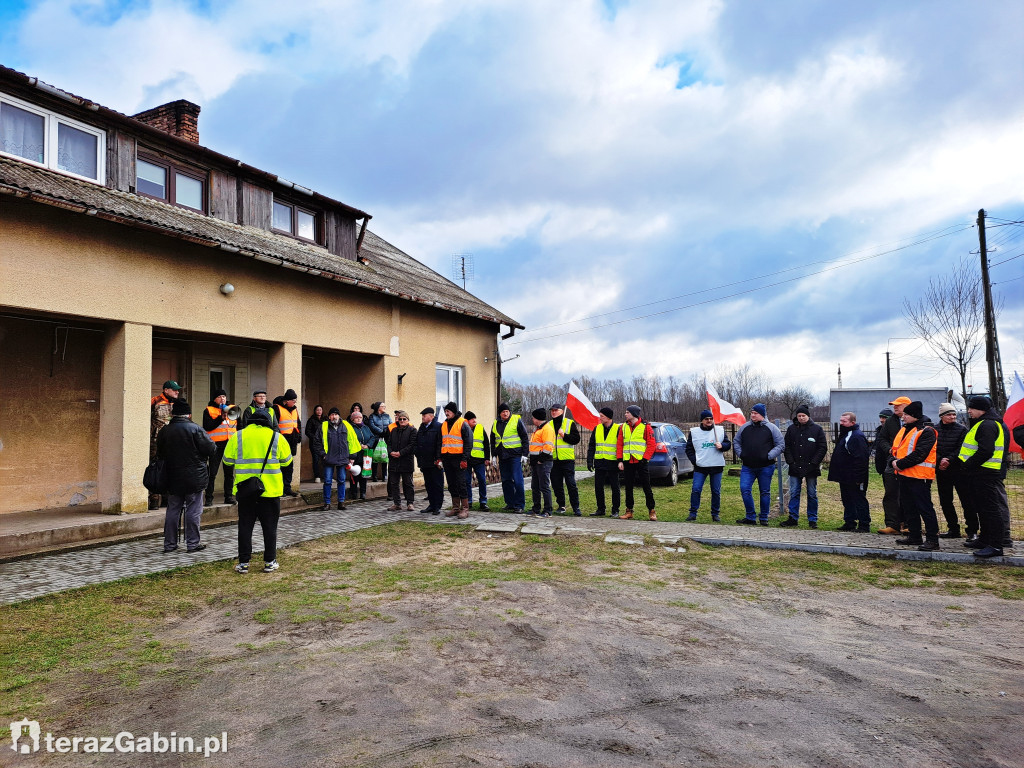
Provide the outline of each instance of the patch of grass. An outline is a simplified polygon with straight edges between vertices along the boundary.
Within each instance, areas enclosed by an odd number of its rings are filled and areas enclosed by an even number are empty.
[[[951,596],[985,593],[996,599],[1024,600],[1024,569],[945,563],[918,563],[770,550],[692,545],[684,559],[659,547],[617,548],[591,537],[513,538],[490,541],[511,553],[509,558],[429,562],[439,549],[489,541],[464,526],[439,533],[435,525],[400,522],[337,535],[291,547],[279,554],[283,569],[271,578],[235,578],[227,563],[211,563],[79,589],[0,608],[0,718],[30,709],[43,716],[41,701],[54,701],[53,689],[75,675],[88,674],[91,680],[109,679],[131,688],[148,673],[165,674],[189,649],[166,644],[166,626],[204,614],[274,631],[296,623],[346,624],[361,621],[392,622],[382,606],[415,594],[473,593],[481,602],[493,590],[510,582],[540,582],[567,586],[584,585],[627,595],[630,590],[681,590],[758,600],[764,590],[811,584],[822,590],[917,588]],[[410,640],[396,635],[379,649],[406,652]],[[684,596],[670,606],[694,611],[707,610]],[[252,652],[265,652],[274,645],[241,646]],[[523,615],[512,608],[507,616]]]
[[[711,610],[697,602],[682,600],[671,600],[664,603],[667,605],[686,609],[691,611],[705,613]]]

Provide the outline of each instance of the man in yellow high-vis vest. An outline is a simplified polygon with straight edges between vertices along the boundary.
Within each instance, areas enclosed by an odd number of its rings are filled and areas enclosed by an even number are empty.
[[[968,484],[972,505],[977,513],[979,522],[979,536],[964,544],[975,550],[974,555],[981,558],[1003,556],[1005,548],[1012,546],[1008,500],[1004,484],[1008,443],[1008,430],[987,396],[972,396],[967,403],[971,424],[962,444],[959,455]]]
[[[622,459],[619,440],[622,425],[613,422],[614,413],[611,408],[604,407],[599,410],[599,423],[591,433],[587,455],[587,468],[595,473],[596,511],[589,516],[599,517],[606,515],[606,508],[604,488],[606,484],[610,485],[612,506],[611,518],[619,518],[620,498],[619,463]]]
[[[252,537],[256,521],[260,522],[264,539],[264,572],[273,572],[279,568],[276,558],[277,531],[280,514],[280,499],[284,490],[282,468],[293,461],[288,443],[272,426],[270,414],[262,409],[250,414],[248,425],[230,438],[224,452],[224,461],[234,467],[234,490],[236,497],[239,484],[251,477],[258,476],[264,485],[264,493],[254,498],[238,498],[238,564],[235,569],[240,574],[248,574],[252,548]]]
[[[575,447],[582,439],[575,421],[564,416],[564,407],[557,403],[550,406],[551,423],[555,433],[555,449],[553,459],[551,476],[552,488],[557,508],[557,514],[566,514],[566,496],[575,516],[581,516],[578,488],[576,482],[576,468]]]
[[[519,415],[513,415],[508,403],[502,402],[498,408],[498,418],[492,426],[491,435],[492,456],[500,471],[505,505],[502,511],[523,514],[525,506],[525,488],[523,472],[523,458],[527,456],[529,439]]]
[[[626,408],[625,420],[619,433],[618,442],[621,458],[617,467],[624,472],[626,511],[622,519],[633,519],[634,489],[638,485],[644,493],[650,521],[657,521],[654,496],[651,487],[648,463],[656,447],[652,426],[641,419],[641,409],[636,405],[631,405]]]
[[[473,476],[477,478],[479,498],[479,510],[484,511],[490,511],[487,501],[487,485],[486,468],[491,456],[489,440],[483,425],[479,424],[476,415],[471,411],[467,411],[464,415],[467,425],[471,428],[473,435],[472,445],[467,468],[465,472],[466,482],[467,504],[472,506],[473,498],[472,486]]]

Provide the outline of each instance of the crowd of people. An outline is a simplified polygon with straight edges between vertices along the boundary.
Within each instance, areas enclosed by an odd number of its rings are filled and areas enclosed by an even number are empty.
[[[180,395],[181,387],[170,379],[151,403],[151,460],[162,459],[167,467],[166,497],[150,495],[151,510],[166,502],[164,552],[178,549],[178,519],[183,515],[187,552],[202,551],[198,527],[203,506],[212,505],[217,472],[223,472],[224,502],[238,505],[238,572],[248,573],[254,527],[259,521],[264,537],[264,571],[276,571],[276,534],[282,496],[295,496],[293,469],[303,434],[307,435],[315,482],[323,484],[323,510],[346,509],[346,499],[366,499],[367,480],[386,482],[391,511],[415,510],[414,469],[422,473],[427,502],[421,513],[440,515],[446,486],[452,502],[446,516],[467,518],[476,481],[480,510],[489,511],[486,473],[489,463],[500,473],[505,512],[526,514],[524,464],[530,467],[533,516],[583,515],[576,479],[576,450],[583,432],[558,403],[531,411],[532,433],[507,403],[501,403],[490,430],[452,401],[444,406],[442,419],[431,406],[422,409],[417,427],[404,409],[389,413],[384,402],[373,402],[367,415],[356,401],[344,419],[340,408],[315,406],[303,429],[294,389],[269,402],[266,390],[257,389],[245,409],[228,404],[226,391],[218,390],[203,412],[202,426],[192,421],[192,408]],[[867,495],[872,448],[883,485],[884,534],[903,535],[895,543],[937,550],[940,538],[960,538],[982,558],[1000,555],[1011,545],[1008,503],[1004,485],[1008,431],[987,397],[975,396],[968,401],[969,428],[958,423],[952,405],[940,405],[938,427],[924,415],[922,404],[900,396],[883,409],[872,447],[851,412],[842,414],[828,469],[828,480],[838,483],[844,511],[843,531],[869,532],[871,521]],[[704,485],[711,487],[711,520],[720,521],[722,476],[730,448],[741,462],[740,487],[745,513],[737,524],[767,526],[771,502],[770,485],[780,455],[789,466],[789,514],[780,526],[797,526],[804,492],[808,527],[818,527],[817,481],[829,450],[827,434],[801,405],[785,434],[769,420],[764,404],[756,404],[731,442],[709,409],[687,435],[686,452],[694,467],[688,521],[697,521]],[[596,518],[609,514],[605,490],[610,489],[612,518],[633,519],[637,492],[642,493],[649,520],[658,520],[648,465],[656,449],[654,432],[637,405],[630,405],[618,423],[611,408],[601,408],[587,447],[586,464],[595,476]],[[934,480],[948,530],[940,534],[930,491]],[[963,509],[963,529],[952,500],[955,491]],[[625,508],[620,516],[624,484]]]

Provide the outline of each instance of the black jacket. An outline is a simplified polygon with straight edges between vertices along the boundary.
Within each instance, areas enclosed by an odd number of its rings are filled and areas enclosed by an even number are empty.
[[[410,473],[414,470],[414,452],[418,429],[406,424],[397,426],[385,433],[384,438],[389,452],[389,472]],[[394,450],[402,454],[397,458],[390,455]]]
[[[185,495],[205,491],[209,480],[207,458],[216,452],[216,445],[201,427],[193,422],[186,416],[174,416],[171,420],[157,435],[157,455],[165,461],[168,494]]]
[[[951,460],[947,471],[955,471],[961,467],[958,456],[964,437],[967,433],[967,428],[958,422],[947,424],[941,421],[937,426],[937,443],[936,470],[940,472],[938,464],[944,458]]]
[[[831,458],[827,480],[841,483],[864,484],[866,489],[869,476],[869,448],[867,440],[857,424],[850,427],[840,426],[840,431]]]
[[[902,425],[899,417],[891,416],[876,430],[874,446],[876,471],[880,474],[884,473],[891,463],[892,458],[891,454],[892,444]]]
[[[414,455],[420,470],[433,467],[435,463],[441,456],[441,441],[440,422],[435,418],[428,424],[420,426],[417,430],[414,443]]]
[[[463,420],[460,431],[463,445],[463,449],[461,454],[443,454],[442,458],[447,461],[452,462],[460,462],[464,461],[469,462],[473,439],[472,428]],[[444,420],[449,430],[460,417],[461,419],[461,413],[459,413],[451,419]],[[440,424],[438,429],[440,441],[442,439],[440,435]]]
[[[581,435],[577,423],[572,421],[570,428],[562,437],[557,436],[559,429],[563,429],[563,425],[565,418],[564,414],[551,420],[556,436],[556,443],[561,442],[571,446],[575,446],[581,442]],[[575,462],[575,457],[571,461]],[[562,460],[566,462],[571,460]]]
[[[238,430],[242,430],[250,423],[249,419],[256,410],[265,410],[271,417],[273,427],[277,428],[277,410],[273,404],[268,402],[263,409],[259,408],[253,399],[248,407],[243,409],[237,425]]]
[[[970,473],[996,475],[1005,478],[1008,465],[1008,442],[1009,433],[998,412],[994,409],[989,409],[978,420],[972,420],[971,425],[979,424],[975,437],[978,447],[977,451],[962,464],[963,470]],[[981,465],[992,457],[995,449],[995,444],[1001,428],[1003,432],[1004,453],[1002,465],[1000,470],[986,468]]]
[[[202,426],[205,432],[212,432],[224,422],[227,418],[224,414],[228,406],[226,403],[223,408],[212,399],[208,404],[208,408],[203,408],[203,421]],[[220,415],[215,416],[211,416],[208,409],[210,407],[220,410]]]
[[[318,418],[315,414],[315,407],[314,413],[306,420],[304,432],[309,441],[311,447],[322,433],[322,424],[327,418]]]
[[[491,451],[492,455],[496,455],[501,460],[511,458],[520,457],[528,455],[529,438],[523,424],[523,420],[520,418],[517,424],[517,433],[521,442],[521,446],[517,448],[498,447],[495,432],[495,426],[499,435],[503,434],[508,421],[497,420],[490,433]]]
[[[827,439],[822,427],[809,419],[805,425],[795,422],[788,427],[785,436],[785,447],[784,451],[785,459],[789,467],[789,475],[793,477],[818,477],[820,473],[820,467],[827,454]]]
[[[482,428],[483,432],[483,443],[482,448],[484,453],[484,457],[475,457],[471,455],[468,460],[468,466],[476,466],[488,462],[492,455],[490,443],[486,428],[478,422],[477,426]],[[470,428],[470,432],[474,432],[474,428]],[[471,448],[472,451],[472,443]]]

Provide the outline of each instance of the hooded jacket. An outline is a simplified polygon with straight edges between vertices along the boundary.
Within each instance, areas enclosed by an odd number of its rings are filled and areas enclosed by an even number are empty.
[[[785,459],[789,467],[789,476],[801,478],[819,477],[820,467],[827,454],[827,438],[821,426],[809,419],[804,425],[796,421],[788,427],[784,440],[785,445],[784,450]]]
[[[869,479],[869,448],[867,440],[857,424],[850,427],[841,426],[831,458],[827,479],[839,483],[862,484],[866,487]]]
[[[167,493],[175,495],[186,495],[203,491],[207,488],[209,476],[207,459],[217,451],[216,446],[203,429],[187,416],[173,416],[169,423],[157,434],[157,455],[164,460],[167,479]]]

